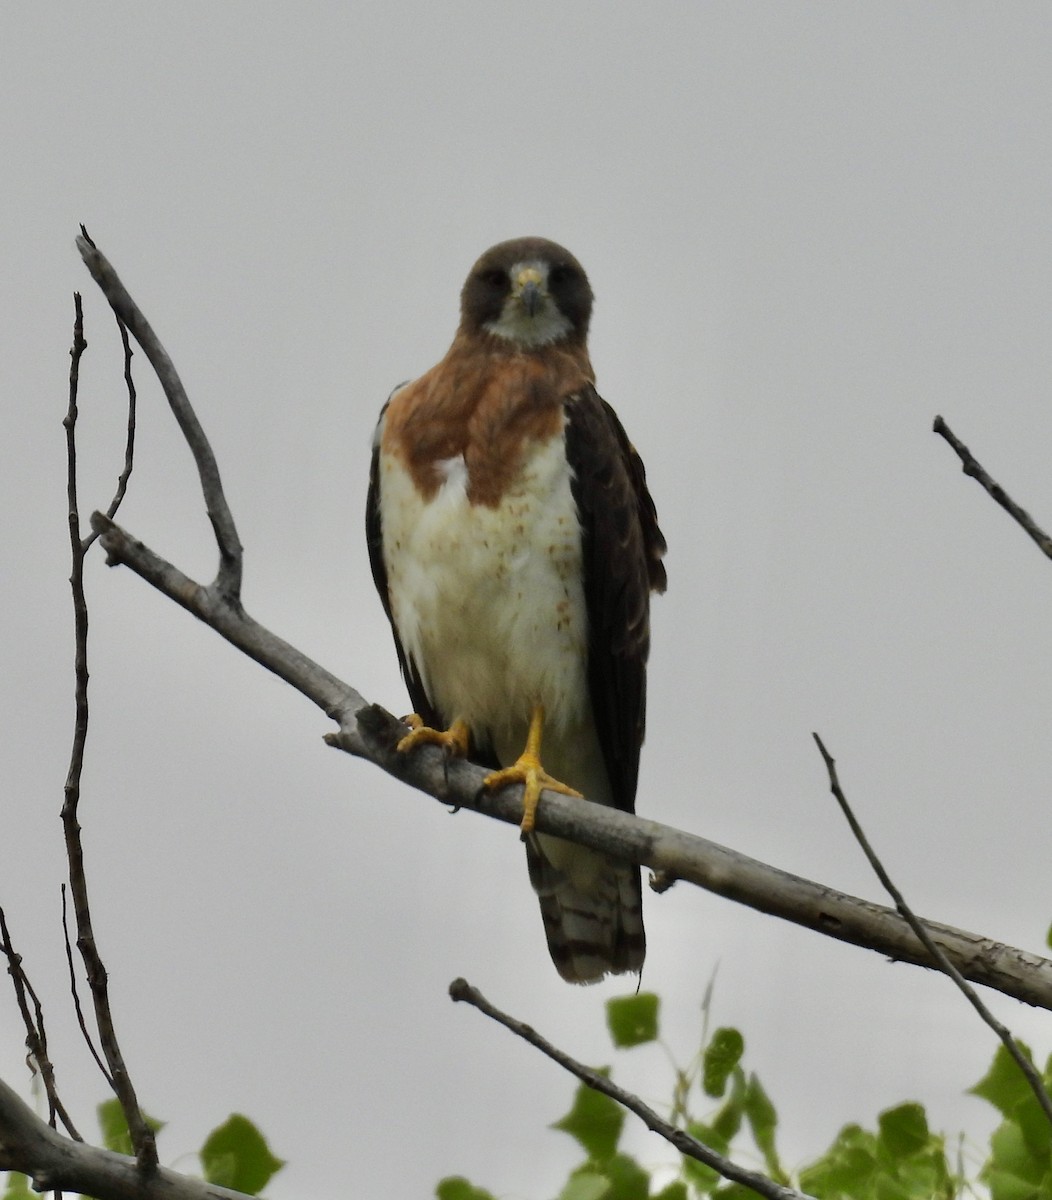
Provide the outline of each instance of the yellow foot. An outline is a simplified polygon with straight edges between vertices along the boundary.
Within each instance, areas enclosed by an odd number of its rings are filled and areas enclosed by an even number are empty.
[[[581,798],[581,793],[549,775],[536,755],[526,750],[512,766],[488,774],[483,782],[487,789],[496,790],[510,784],[523,784],[525,788],[523,803],[523,816],[520,828],[522,834],[527,835],[533,831],[541,790],[547,789],[571,796]]]
[[[467,757],[470,743],[470,733],[466,723],[458,719],[445,731],[434,729],[424,725],[418,714],[411,714],[404,722],[412,727],[412,731],[399,741],[396,748],[398,752],[404,753],[424,744],[440,746],[455,757]]]

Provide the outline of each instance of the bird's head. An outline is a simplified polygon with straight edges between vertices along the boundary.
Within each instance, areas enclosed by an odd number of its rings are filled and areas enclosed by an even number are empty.
[[[503,242],[486,251],[474,265],[464,285],[461,297],[462,329],[474,333],[488,333],[525,349],[535,349],[560,342],[585,343],[593,299],[588,279],[577,260],[565,249],[545,239],[530,237]]]

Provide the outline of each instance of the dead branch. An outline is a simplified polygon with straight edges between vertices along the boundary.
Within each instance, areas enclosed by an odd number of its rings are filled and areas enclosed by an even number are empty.
[[[997,1019],[930,936],[925,924],[916,917],[871,845],[841,787],[835,763],[818,734],[813,733],[814,738],[827,770],[831,790],[855,838],[882,885],[894,901],[896,908],[928,951],[934,964],[952,980],[981,1018],[998,1037],[1025,1077],[1048,1121],[1052,1125],[1052,1103],[1040,1075],[1006,1026]]]
[[[682,880],[758,910],[898,960],[931,967],[930,956],[895,910],[790,874],[695,835],[587,801],[545,792],[537,829],[651,868],[664,879]],[[196,583],[99,513],[92,518],[111,563],[122,563],[315,703],[341,727],[325,741],[378,766],[401,781],[443,802],[517,825],[522,818],[521,788],[509,788],[493,794],[481,788],[486,771],[462,760],[448,761],[439,749],[424,747],[410,755],[396,754],[394,747],[407,728],[379,706],[368,705],[359,693],[252,619],[242,607],[233,610],[209,587]],[[945,924],[925,922],[963,976],[1038,1007],[1052,1009],[1052,961]]]
[[[69,1135],[76,1141],[82,1140],[60,1098],[57,1090],[54,1067],[49,1057],[42,1005],[23,968],[21,956],[16,952],[11,940],[4,910],[0,906],[0,951],[7,961],[16,999],[26,1032],[26,1046],[33,1069],[39,1072],[48,1102],[50,1127],[55,1128],[57,1120],[61,1120]]]
[[[638,1097],[615,1084],[605,1076],[574,1059],[559,1049],[529,1026],[495,1007],[475,988],[461,977],[450,983],[449,993],[454,1002],[468,1003],[536,1048],[593,1089],[609,1097],[639,1117],[648,1127],[667,1141],[680,1153],[703,1163],[731,1182],[735,1182],[771,1200],[807,1200],[805,1194],[777,1183],[768,1177],[740,1166],[689,1134],[666,1121]]]
[[[94,539],[81,537],[78,497],[76,427],[80,359],[85,348],[81,296],[75,296],[75,320],[68,407],[66,417],[68,522],[72,561],[71,582],[75,635],[75,728],[61,814],[64,831],[77,934],[77,947],[82,957],[93,1002],[102,1049],[108,1067],[107,1078],[119,1099],[142,1172],[148,1173],[158,1165],[155,1138],[140,1109],[116,1034],[108,993],[108,976],[96,944],[92,922],[78,812],[82,771],[89,724],[88,677],[88,612],[84,582],[84,559]],[[129,444],[125,458],[125,470],[111,509],[117,511],[131,471],[131,441],[135,415],[129,422]]]
[[[243,551],[233,518],[224,494],[215,456],[171,360],[152,328],[126,290],[105,256],[99,251],[82,226],[77,246],[86,265],[116,314],[136,339],[154,369],[197,465],[207,511],[215,534],[220,560],[215,587],[232,604],[237,605],[241,587]]]
[[[1029,535],[1047,557],[1052,558],[1052,539],[1033,519],[1026,510],[1014,502],[1001,486],[989,475],[964,444],[957,438],[941,416],[935,416],[933,431],[944,438],[954,449],[961,461],[963,473],[977,480],[987,492]]]

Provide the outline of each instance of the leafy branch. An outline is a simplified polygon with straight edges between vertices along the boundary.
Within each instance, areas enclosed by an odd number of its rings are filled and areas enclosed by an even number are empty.
[[[701,1137],[666,1120],[638,1097],[613,1083],[604,1072],[587,1067],[556,1047],[531,1027],[495,1007],[475,988],[461,978],[450,984],[450,996],[455,1001],[466,1002],[532,1045],[581,1080],[587,1088],[612,1102],[613,1108],[599,1104],[586,1093],[579,1093],[578,1100],[582,1119],[575,1121],[570,1117],[559,1126],[574,1134],[595,1159],[608,1163],[613,1154],[623,1118],[621,1107],[633,1113],[683,1155],[707,1168],[713,1178],[726,1179],[770,1200],[804,1200],[803,1194],[776,1180],[742,1167]],[[648,1001],[653,1008],[656,996],[635,997],[637,1010]],[[619,1023],[624,1024],[626,1010],[622,1007]],[[636,1037],[634,1045],[646,1040]]]
[[[722,1025],[706,1038],[688,1067],[673,1066],[671,1120],[666,1122],[612,1082],[610,1068],[569,1067],[581,1080],[568,1111],[550,1127],[572,1136],[586,1156],[570,1172],[557,1200],[743,1200],[752,1195],[811,1196],[826,1200],[944,1200],[975,1195],[983,1183],[997,1200],[1042,1200],[1052,1177],[1052,1132],[1035,1097],[1005,1049],[999,1047],[985,1076],[968,1091],[994,1106],[1002,1116],[984,1161],[976,1161],[970,1174],[950,1157],[947,1136],[931,1131],[923,1105],[907,1100],[879,1112],[873,1130],[854,1123],[843,1126],[822,1154],[794,1170],[786,1168],[777,1149],[778,1111],[756,1072],[745,1069],[745,1038],[737,1028]],[[613,999],[607,1003],[607,1024],[617,1052],[659,1041],[660,997],[646,993]],[[624,1104],[680,1151],[672,1163],[658,1162],[649,1169],[623,1149]],[[465,999],[566,1066],[566,1057],[528,1027],[492,1007],[462,981],[455,982],[456,999]],[[496,1200],[493,1194],[459,1175],[441,1180],[436,1189],[437,1200]],[[734,1166],[737,1176],[720,1169],[733,1155],[735,1161],[759,1155],[767,1175]],[[703,1143],[711,1158],[695,1153],[696,1143]],[[1052,1059],[1043,1073],[1046,1084],[1052,1079]]]
[[[948,1137],[930,1130],[924,1106],[910,1099],[879,1112],[873,1130],[854,1123],[842,1127],[822,1154],[794,1170],[786,1168],[777,1149],[778,1111],[756,1072],[745,1070],[745,1038],[737,1028],[722,1025],[706,1037],[687,1068],[672,1064],[670,1120],[666,1121],[611,1081],[611,1069],[583,1067],[550,1046],[528,1026],[494,1008],[463,981],[455,981],[450,990],[554,1058],[581,1079],[568,1112],[550,1127],[572,1136],[586,1156],[570,1173],[557,1200],[744,1200],[753,1195],[811,1196],[826,1200],[945,1200],[978,1194],[982,1183],[996,1200],[1045,1200],[1052,1180],[1052,1131],[1038,1100],[1007,1050],[999,1046],[984,1077],[968,1090],[1002,1115],[983,1160],[976,1159],[969,1175],[950,1153]],[[645,992],[607,1001],[607,1023],[615,1049],[620,1052],[660,1041],[660,998]],[[680,1152],[672,1163],[646,1168],[622,1148],[625,1105]],[[442,1180],[435,1189],[438,1200],[496,1200],[493,1194],[458,1175]],[[735,1166],[750,1155],[762,1159],[767,1176]],[[1045,1088],[1052,1082],[1052,1058],[1041,1075]],[[733,1154],[735,1176],[721,1169]],[[695,1152],[697,1142],[706,1146],[710,1159]]]

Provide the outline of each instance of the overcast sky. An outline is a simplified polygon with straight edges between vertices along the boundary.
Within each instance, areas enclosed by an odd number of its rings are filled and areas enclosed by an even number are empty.
[[[82,1126],[105,1090],[78,1041],[65,985],[58,891],[64,868],[58,817],[73,717],[63,432],[74,288],[84,290],[89,350],[81,368],[84,511],[108,502],[122,455],[121,355],[110,317],[72,247],[83,220],[168,346],[213,443],[246,550],[245,603],[254,617],[396,712],[408,706],[364,548],[362,517],[372,425],[389,390],[435,363],[452,338],[462,277],[483,248],[512,235],[543,234],[571,248],[589,272],[597,298],[591,346],[599,384],[641,450],[668,541],[669,594],[654,604],[650,723],[637,808],[785,869],[879,901],[883,898],[833,806],[810,731],[824,735],[866,830],[921,913],[1038,952],[1050,919],[1051,567],[929,430],[939,412],[1023,506],[1052,526],[1052,8],[1038,3],[416,3],[3,5],[0,26],[2,512],[4,517],[0,899],[48,1015],[59,1079]],[[253,1116],[289,1163],[270,1196],[427,1196],[441,1175],[462,1172],[504,1196],[546,1200],[577,1157],[570,1139],[545,1127],[568,1105],[572,1080],[445,992],[459,974],[586,1062],[610,1060],[601,1007],[625,982],[574,990],[555,975],[514,830],[424,799],[322,744],[326,718],[125,570],[107,570],[97,552],[89,566],[93,722],[81,804],[99,942],[132,1072],[147,1110],[168,1120],[161,1156],[174,1165],[233,1109]],[[743,1028],[748,1060],[778,1105],[785,1159],[796,1166],[822,1151],[841,1126],[908,1098],[927,1103],[934,1126],[984,1139],[993,1111],[963,1094],[993,1055],[992,1037],[943,981],[681,886],[645,902],[650,952],[643,984],[664,996],[666,1033],[681,1061],[696,1049],[700,998],[717,965],[713,1019]],[[214,551],[189,454],[140,355],[140,445],[122,523],[197,579],[214,573]],[[618,1078],[660,1104],[672,1086],[660,1052],[643,1050],[618,1060]],[[0,988],[0,1076],[29,1094],[16,1009]],[[1045,1056],[1052,1047],[1050,1017],[995,998],[995,1008]],[[639,1132],[632,1143],[648,1165],[669,1157],[657,1139]]]

